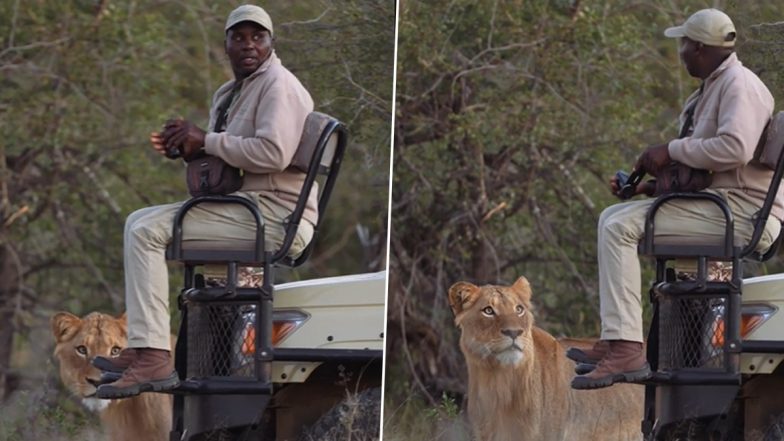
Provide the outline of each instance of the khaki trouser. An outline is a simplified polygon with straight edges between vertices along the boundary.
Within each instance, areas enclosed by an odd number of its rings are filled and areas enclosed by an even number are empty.
[[[612,205],[603,211],[598,222],[598,251],[600,306],[602,325],[601,338],[609,340],[618,339],[643,342],[643,334],[640,262],[637,253],[637,246],[643,238],[646,214],[654,199],[648,199]],[[679,200],[667,203],[658,210],[654,230],[657,243],[721,244],[724,236],[724,217],[714,203],[706,201]],[[741,191],[723,190],[710,190],[726,199],[734,217],[735,245],[747,244],[753,231],[752,217],[759,209],[759,205]],[[771,216],[768,220],[757,249],[766,250],[778,235],[781,225],[779,220]]]
[[[172,238],[172,226],[174,217],[183,202],[170,204],[149,207],[138,210],[129,215],[126,221],[124,233],[124,257],[126,302],[128,325],[128,346],[138,348],[145,347],[170,350],[169,281],[165,258],[165,250]],[[235,204],[200,204],[190,210],[183,221],[183,243],[196,240],[225,244],[230,249],[232,243],[252,241],[255,237],[255,223],[251,214],[246,208]],[[282,220],[291,214],[289,210],[251,192],[240,192],[235,194],[257,201],[265,223],[265,249],[276,249],[282,242],[284,235]],[[313,225],[303,219],[291,247],[289,255],[297,255],[307,246],[313,235]]]

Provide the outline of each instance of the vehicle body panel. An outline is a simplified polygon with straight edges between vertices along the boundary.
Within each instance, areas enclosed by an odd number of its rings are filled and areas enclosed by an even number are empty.
[[[325,278],[281,284],[275,287],[274,309],[295,309],[303,312],[309,316],[302,326],[284,339],[278,346],[282,348],[359,349],[383,350],[384,341],[386,271],[373,273]],[[320,364],[315,362],[274,362],[272,376],[274,382],[281,383],[304,382]]]

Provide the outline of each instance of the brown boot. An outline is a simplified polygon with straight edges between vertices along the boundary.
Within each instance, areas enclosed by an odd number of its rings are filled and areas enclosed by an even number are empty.
[[[591,364],[597,364],[607,353],[609,349],[609,340],[600,340],[595,343],[591,349],[581,349],[574,347],[567,348],[566,357],[578,363]]]
[[[570,386],[575,389],[593,389],[607,387],[619,382],[637,382],[650,378],[651,372],[643,351],[643,343],[621,340],[611,340],[608,354],[599,362],[593,371],[584,375],[575,376]]]
[[[166,391],[176,388],[179,384],[179,379],[173,365],[173,360],[169,351],[149,348],[138,348],[137,353],[137,358],[123,373],[119,380],[112,383],[99,386],[96,392],[96,397],[106,399],[123,398],[138,395],[139,393],[152,391],[157,392]]]
[[[137,352],[135,348],[124,348],[117,357],[109,357],[97,356],[92,361],[92,365],[104,372],[121,373],[127,369],[137,358]]]

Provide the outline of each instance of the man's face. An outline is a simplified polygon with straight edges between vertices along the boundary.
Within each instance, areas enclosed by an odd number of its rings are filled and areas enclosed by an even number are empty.
[[[689,74],[693,77],[699,77],[698,66],[697,67],[698,54],[701,44],[687,37],[682,37],[680,41],[679,55],[685,66]]]
[[[244,79],[256,70],[269,57],[272,52],[272,39],[268,30],[256,23],[250,22],[240,22],[228,30],[226,38],[225,48],[231,64],[234,74],[237,79]]]

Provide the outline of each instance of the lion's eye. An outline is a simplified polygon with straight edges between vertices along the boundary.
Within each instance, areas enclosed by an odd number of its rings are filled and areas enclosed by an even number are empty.
[[[490,306],[488,306],[482,309],[483,314],[487,315],[488,316],[493,316],[494,314],[494,309]]]
[[[78,346],[76,348],[77,353],[81,354],[82,355],[87,355],[88,350],[87,350],[86,346],[82,345]]]
[[[516,312],[518,316],[522,316],[525,312],[525,310],[523,306],[521,305],[517,305],[516,308]]]
[[[119,355],[122,349],[120,347],[116,346],[113,346],[111,350],[111,356],[115,357]]]

